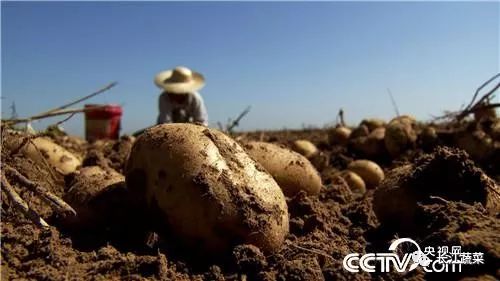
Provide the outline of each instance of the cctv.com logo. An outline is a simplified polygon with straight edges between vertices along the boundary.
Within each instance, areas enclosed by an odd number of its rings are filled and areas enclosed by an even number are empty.
[[[461,246],[452,246],[450,252],[448,246],[443,246],[437,247],[437,251],[432,247],[426,247],[423,252],[419,245],[413,240],[409,238],[400,238],[391,243],[388,250],[392,253],[369,253],[361,256],[357,253],[348,254],[343,261],[343,266],[347,271],[355,273],[362,271],[369,272],[375,272],[379,269],[380,272],[389,272],[393,270],[400,272],[408,272],[414,270],[419,266],[426,272],[461,272],[462,265],[479,264],[484,264],[483,253],[479,252],[470,253],[468,252],[461,252]],[[411,253],[406,253],[401,257],[394,252],[401,243],[411,243],[417,250]]]

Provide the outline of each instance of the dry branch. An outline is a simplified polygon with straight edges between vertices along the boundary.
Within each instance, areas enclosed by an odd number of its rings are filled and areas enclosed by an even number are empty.
[[[12,125],[20,123],[24,123],[34,121],[32,120],[37,120],[52,117],[69,114],[75,115],[76,113],[87,112],[102,108],[104,107],[95,106],[97,107],[80,108],[76,109],[64,109],[50,112],[34,116],[22,119],[11,119],[5,120],[5,122]]]
[[[72,215],[76,215],[76,211],[68,204],[63,200],[49,191],[44,188],[36,183],[28,179],[18,171],[6,164],[4,164],[4,170],[10,175],[16,178],[25,186],[38,195],[48,204],[52,207],[59,211],[66,213],[71,213]]]
[[[500,77],[500,73],[495,75],[482,84],[476,91],[472,99],[468,105],[463,109],[458,111],[452,112],[448,112],[441,116],[434,118],[435,120],[452,119],[456,121],[461,121],[469,115],[482,110],[500,107],[500,103],[489,103],[494,98],[494,94],[500,87],[500,82],[497,83],[493,88],[483,95],[476,101],[477,97],[478,97],[481,90],[496,79]]]
[[[98,108],[98,107],[87,108],[73,109],[66,109],[69,107],[76,104],[86,100],[97,95],[105,92],[117,85],[117,82],[113,82],[91,94],[81,98],[45,112],[37,114],[33,116],[26,118],[20,119],[14,118],[16,119],[6,119],[5,123],[12,125],[20,123],[26,123],[35,120],[67,114],[71,114],[71,116],[67,118],[60,122],[61,123],[66,121],[77,113],[84,112]]]
[[[86,96],[70,102],[66,104],[50,110],[46,112],[35,115],[35,117],[43,115],[47,115],[47,114],[62,110],[76,104],[86,100],[93,97],[97,95],[105,92],[117,85],[117,82],[113,82],[109,84],[93,93]]]
[[[6,193],[10,200],[13,204],[15,208],[22,212],[25,216],[37,225],[45,228],[49,226],[34,210],[30,209],[27,203],[21,198],[10,184],[6,178],[4,173],[2,170],[1,177],[1,185],[3,189]]]

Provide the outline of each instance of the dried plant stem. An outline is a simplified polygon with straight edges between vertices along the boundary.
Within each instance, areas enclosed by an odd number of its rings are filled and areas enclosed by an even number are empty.
[[[93,97],[97,95],[105,92],[117,85],[117,82],[113,82],[98,90],[97,91],[86,96],[70,102],[66,104],[50,110],[46,112],[42,113],[41,112],[38,116],[46,115],[54,112],[62,110],[69,107],[86,100]]]
[[[10,200],[13,204],[15,208],[22,212],[25,216],[37,225],[45,228],[49,227],[48,223],[43,220],[34,210],[30,209],[27,203],[21,198],[10,184],[6,178],[4,172],[2,172],[1,177],[1,185],[3,189],[6,193]]]
[[[325,253],[325,252],[313,249],[310,249],[303,247],[290,243],[289,245],[296,248],[300,250],[306,251],[312,253],[323,256],[330,259],[333,259],[333,257]]]
[[[45,202],[61,212],[70,213],[73,215],[76,215],[76,211],[68,204],[63,200],[49,191],[44,188],[36,183],[28,179],[17,170],[5,164],[4,170],[10,175],[18,179],[22,184],[41,197]]]

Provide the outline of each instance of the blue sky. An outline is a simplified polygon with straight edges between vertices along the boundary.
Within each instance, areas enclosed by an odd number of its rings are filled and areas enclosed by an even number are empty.
[[[15,101],[18,114],[23,117],[44,111],[90,93],[112,81],[120,82],[114,89],[89,101],[93,103],[117,103],[123,105],[122,132],[129,133],[154,123],[157,113],[157,98],[160,91],[152,82],[156,72],[183,64],[203,73],[207,79],[206,87],[201,90],[208,109],[211,124],[236,116],[248,105],[252,106],[251,112],[242,120],[240,130],[300,128],[303,124],[321,126],[334,121],[339,107],[344,108],[347,121],[353,125],[365,117],[390,118],[395,114],[386,90],[391,89],[401,112],[411,114],[424,120],[447,109],[455,109],[468,102],[477,87],[500,70],[499,46],[500,2],[412,2],[315,2],[263,3],[259,2],[2,2],[1,22],[2,26],[2,118],[10,115],[9,106]],[[83,135],[83,118],[78,116],[65,123],[66,130],[73,134]],[[59,118],[34,124],[38,129]]]

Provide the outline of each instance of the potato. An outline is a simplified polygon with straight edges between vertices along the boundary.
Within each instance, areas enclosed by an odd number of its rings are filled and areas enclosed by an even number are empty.
[[[311,163],[316,169],[319,172],[323,170],[329,166],[330,162],[330,155],[326,153],[320,151],[320,152],[316,154],[309,160]]]
[[[44,159],[57,171],[64,175],[74,172],[81,164],[81,160],[79,159],[73,154],[57,144],[50,139],[45,137],[39,137],[31,139],[31,141],[24,145],[21,151],[25,156],[42,165],[43,165]],[[11,149],[15,149],[21,145],[24,139],[25,138],[12,138],[13,141],[6,145]]]
[[[386,152],[384,143],[385,135],[385,128],[381,127],[374,130],[366,137],[359,137],[355,139],[351,140],[352,147],[355,151],[360,153],[367,157],[377,157],[382,155]]]
[[[416,118],[410,115],[400,115],[400,116],[393,118],[389,123],[399,122],[400,123],[409,124],[413,126],[416,124]]]
[[[457,134],[456,139],[456,146],[466,151],[473,159],[478,160],[484,160],[488,158],[494,152],[494,147],[492,138],[487,135],[483,130],[477,130],[473,132],[465,131]]]
[[[144,200],[151,210],[158,210],[170,232],[186,247],[211,254],[225,253],[237,244],[252,244],[267,252],[273,252],[279,249],[289,229],[288,212],[284,195],[277,183],[261,165],[257,163],[232,139],[219,131],[194,124],[177,123],[159,125],[148,129],[136,139],[125,169],[127,187],[138,200]]]
[[[339,176],[343,178],[346,182],[351,190],[354,194],[363,195],[366,191],[366,187],[365,183],[361,177],[357,174],[353,172],[348,170],[345,170],[337,174]]]
[[[417,135],[413,127],[415,125],[414,121],[409,117],[405,116],[401,116],[394,119],[388,124],[386,128],[385,140],[385,145],[387,150],[391,156],[396,157],[406,150],[415,146]]]
[[[386,122],[384,120],[376,118],[368,118],[370,119],[365,119],[359,124],[361,125],[365,125],[368,129],[370,132],[378,128],[381,128],[385,126],[386,124]]]
[[[384,178],[384,173],[380,166],[374,162],[369,160],[355,160],[348,165],[348,170],[353,171],[361,177],[365,183],[367,188],[371,189],[376,187]]]
[[[493,123],[491,127],[491,131],[490,133],[492,138],[496,141],[500,141],[500,119],[497,119],[494,124]]]
[[[303,156],[290,150],[271,143],[261,142],[251,142],[245,145],[245,149],[251,157],[257,161],[271,174],[283,191],[285,195],[291,197],[303,190],[309,194],[314,195],[319,194],[322,184],[321,179],[318,173],[311,163]]]
[[[436,146],[439,140],[436,129],[434,127],[430,126],[426,126],[422,131],[419,137],[421,143],[424,149],[429,150]]]
[[[364,136],[368,136],[370,132],[367,126],[365,125],[361,125],[351,131],[350,138],[352,139]]]
[[[79,171],[67,176],[69,179],[69,189],[64,195],[63,199],[74,208],[77,213],[77,217],[70,217],[66,218],[65,223],[73,228],[97,227],[104,224],[108,221],[109,223],[111,217],[123,217],[127,198],[125,186],[125,177],[117,172],[111,169],[104,170],[98,166],[82,167]]]
[[[328,140],[331,145],[346,145],[348,142],[349,138],[351,134],[351,129],[348,128],[343,126],[341,126],[330,130],[328,133]]]
[[[314,144],[307,140],[297,140],[293,142],[292,148],[293,150],[301,154],[307,158],[309,159],[311,158],[318,153],[318,149],[317,148]]]

